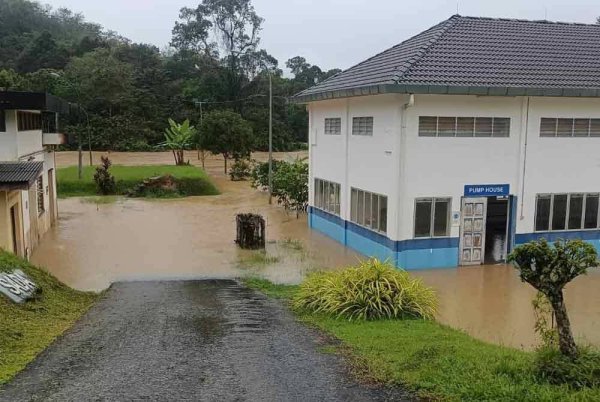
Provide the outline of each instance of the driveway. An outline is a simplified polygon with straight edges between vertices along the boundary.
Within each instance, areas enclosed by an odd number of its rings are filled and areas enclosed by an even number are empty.
[[[159,400],[230,401],[336,401],[409,400],[406,394],[397,389],[386,390],[358,385],[345,370],[340,357],[318,352],[325,341],[317,332],[298,323],[279,302],[267,298],[232,281],[182,281],[178,282],[154,282],[120,283],[113,285],[99,302],[70,330],[0,392],[0,400],[15,401]]]

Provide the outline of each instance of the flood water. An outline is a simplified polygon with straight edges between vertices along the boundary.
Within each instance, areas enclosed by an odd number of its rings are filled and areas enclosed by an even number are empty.
[[[103,290],[116,281],[163,279],[232,278],[248,275],[258,275],[279,283],[299,283],[310,270],[335,269],[355,263],[363,257],[320,234],[309,230],[305,215],[298,218],[276,206],[269,206],[267,194],[251,189],[248,182],[231,182],[223,174],[223,160],[211,156],[207,161],[206,167],[222,194],[214,197],[194,197],[176,200],[143,200],[121,199],[112,204],[99,204],[75,198],[59,201],[60,219],[57,227],[49,232],[32,257],[34,263],[44,267],[70,286],[84,290]],[[479,267],[418,271],[413,273],[437,290],[440,301],[439,322],[461,329],[482,340],[519,348],[530,349],[538,343],[533,328],[533,313],[531,301],[535,294],[529,285],[521,283],[514,269],[507,266],[485,266]],[[566,288],[566,299],[575,335],[583,342],[600,345],[600,271],[594,270],[586,276],[577,279]],[[267,219],[267,259],[255,252],[241,251],[235,246],[235,215],[241,212],[259,213]],[[109,156],[114,164],[168,164],[173,162],[169,153],[114,153]],[[77,164],[76,152],[57,153],[58,167]],[[187,159],[194,164],[199,164],[195,153],[187,153]],[[276,154],[277,158],[292,158],[305,155],[300,154]],[[265,160],[266,154],[256,154],[255,159]],[[94,154],[96,164],[100,154]]]

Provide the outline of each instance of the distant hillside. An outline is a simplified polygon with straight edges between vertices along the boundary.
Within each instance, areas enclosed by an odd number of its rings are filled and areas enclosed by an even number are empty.
[[[33,72],[44,68],[63,69],[72,56],[79,56],[102,45],[104,39],[101,25],[86,22],[81,14],[76,14],[67,9],[52,10],[49,6],[44,6],[38,3],[25,0],[0,0],[0,65],[0,69],[13,69],[21,73]]]

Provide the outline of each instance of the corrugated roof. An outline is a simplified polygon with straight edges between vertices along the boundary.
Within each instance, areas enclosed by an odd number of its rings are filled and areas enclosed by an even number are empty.
[[[507,94],[523,94],[561,96],[600,96],[600,25],[471,17],[455,16],[323,82],[296,95],[298,102],[387,92]]]
[[[43,169],[43,162],[0,162],[0,186],[13,185],[31,185],[40,175]]]

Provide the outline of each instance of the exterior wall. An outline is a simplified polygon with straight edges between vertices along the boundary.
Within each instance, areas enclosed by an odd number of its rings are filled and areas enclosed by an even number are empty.
[[[20,192],[16,191],[8,192],[4,191],[0,191],[0,248],[12,252],[21,256],[25,256],[22,226],[22,209],[20,196]],[[18,216],[16,224],[17,224],[17,231],[19,237],[17,240],[17,245],[18,249],[14,250],[13,244],[14,244],[13,238],[11,216],[11,208],[16,205],[17,205]]]
[[[314,177],[341,183],[341,217],[311,208],[310,223],[312,227],[365,254],[393,260],[397,265],[407,269],[458,266],[460,225],[453,226],[447,238],[413,239],[415,198],[426,197],[452,197],[451,211],[460,211],[465,184],[509,184],[517,244],[536,238],[583,238],[600,248],[600,230],[553,233],[534,233],[535,196],[540,193],[579,192],[600,192],[600,138],[539,138],[541,117],[600,118],[600,100],[580,98],[544,98],[441,95],[415,95],[413,103],[407,104],[409,96],[391,95],[373,96],[317,102],[310,104],[311,164],[311,202],[313,198],[312,186]],[[447,138],[418,136],[419,116],[486,117],[507,117],[511,119],[510,136],[506,138]],[[388,196],[388,230],[385,236],[350,223],[350,186]],[[374,135],[370,137],[351,136],[352,116],[374,116]],[[325,117],[342,117],[342,136],[323,135]]]
[[[44,212],[40,214],[37,210],[37,200],[36,196],[37,187],[35,182],[29,191],[18,191],[10,193],[14,204],[17,201],[20,205],[20,222],[19,226],[22,233],[22,255],[28,258],[43,236],[57,220],[58,212],[56,196],[56,179],[54,153],[43,146],[41,130],[25,131],[18,132],[17,127],[17,111],[6,111],[6,121],[7,131],[0,134],[0,161],[44,161],[44,168],[42,174],[44,186]],[[3,233],[5,228],[10,231],[10,220],[6,221],[3,218],[10,219],[10,206],[5,202],[2,207],[2,194],[6,199],[7,193],[0,192],[0,247],[12,251],[12,234],[7,238]],[[49,170],[55,170],[52,179],[53,183],[49,182]],[[54,189],[53,194],[50,189]]]

